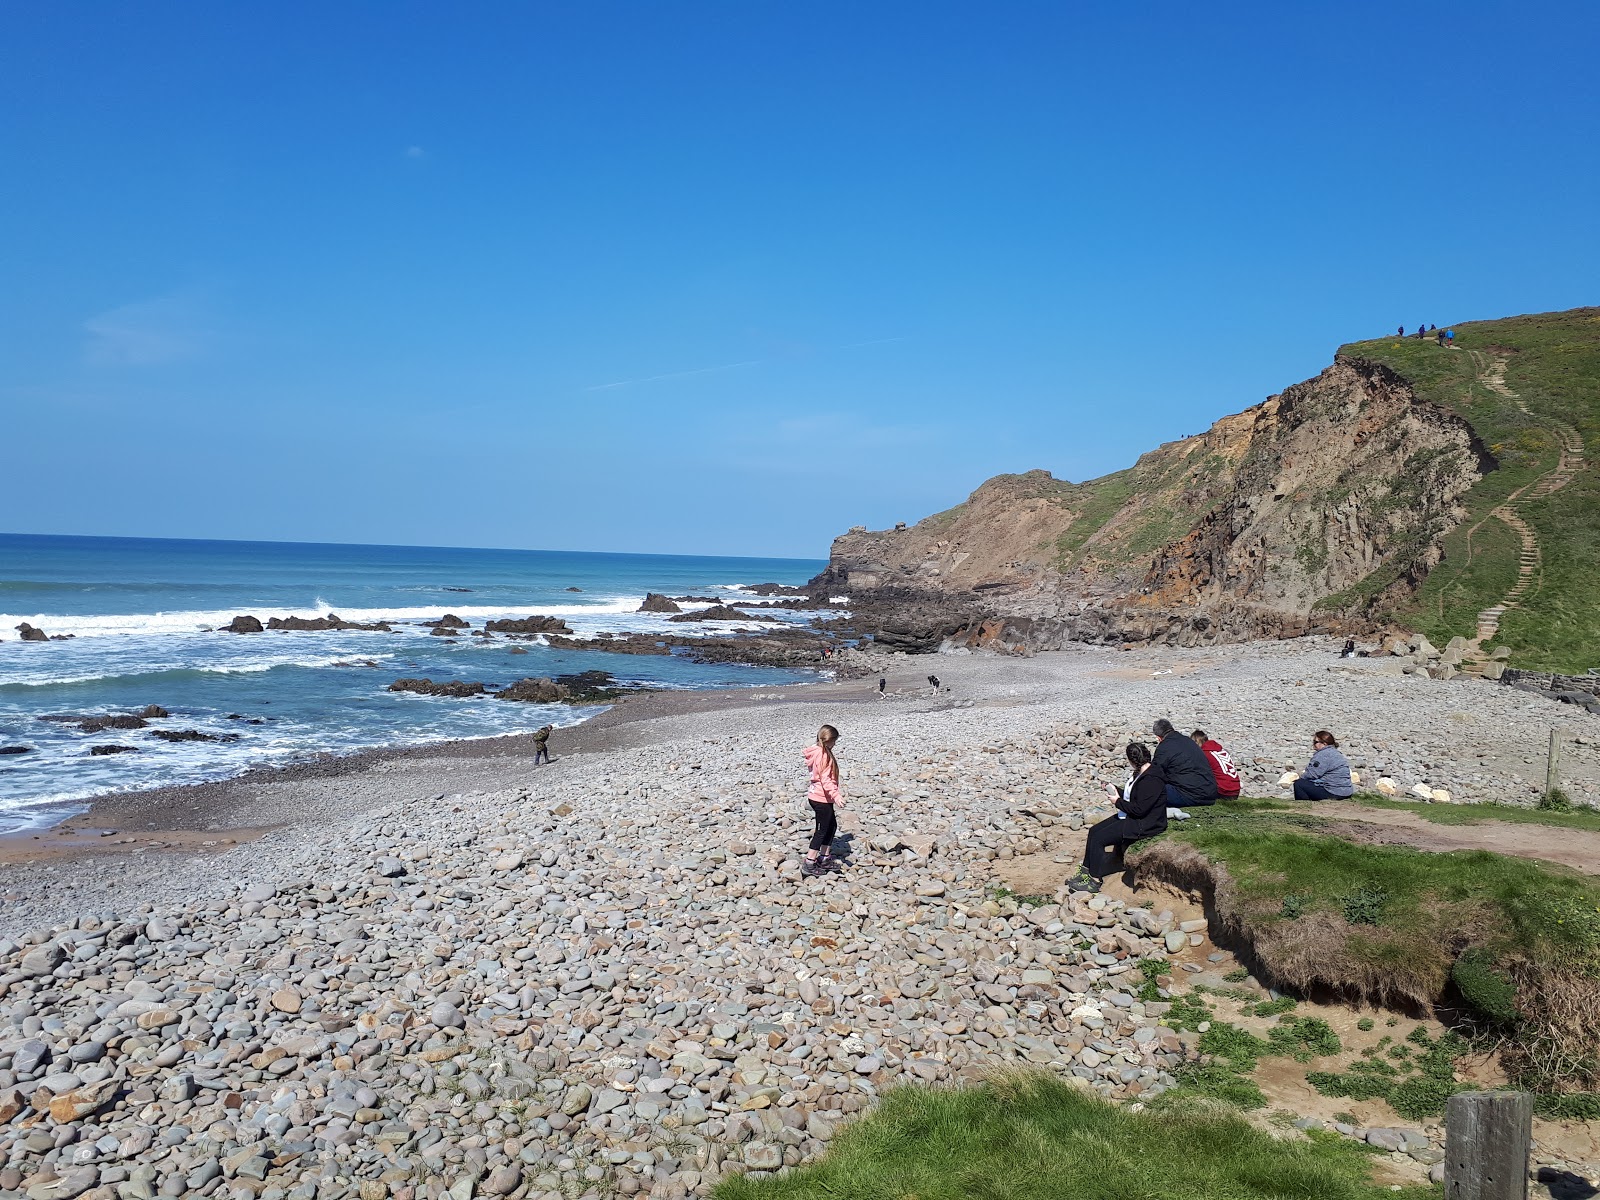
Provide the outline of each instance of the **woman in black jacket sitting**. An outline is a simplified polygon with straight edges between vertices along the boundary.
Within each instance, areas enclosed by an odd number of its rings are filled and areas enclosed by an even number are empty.
[[[1103,877],[1119,869],[1123,853],[1128,845],[1164,832],[1167,826],[1167,785],[1160,768],[1153,765],[1147,745],[1135,742],[1128,745],[1126,755],[1133,771],[1116,803],[1117,813],[1093,826],[1088,833],[1084,859],[1076,874],[1066,882],[1072,891],[1099,891]]]

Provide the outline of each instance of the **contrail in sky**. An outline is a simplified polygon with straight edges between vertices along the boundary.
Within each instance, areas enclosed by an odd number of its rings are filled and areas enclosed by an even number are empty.
[[[709,374],[758,364],[764,360],[748,360],[739,362],[684,371],[674,372],[586,387],[584,391],[610,390],[638,384]]]

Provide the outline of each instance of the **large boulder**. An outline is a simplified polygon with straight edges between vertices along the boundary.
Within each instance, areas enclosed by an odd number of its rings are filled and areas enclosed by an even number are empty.
[[[547,633],[568,634],[573,632],[561,618],[549,616],[539,616],[535,615],[522,618],[509,618],[488,621],[483,628],[489,633],[528,634]]]
[[[222,627],[217,631],[242,634],[264,632],[264,627],[261,621],[253,615],[236,615],[228,625]]]
[[[386,621],[367,624],[345,621],[334,613],[329,613],[324,616],[313,618],[304,618],[296,616],[269,619],[267,627],[272,630],[295,631],[370,631],[393,632],[391,627]]]
[[[424,625],[430,625],[437,628],[450,628],[459,629],[470,628],[469,623],[455,614],[447,613],[432,622],[423,622]]]
[[[652,592],[647,594],[643,602],[636,611],[640,613],[681,613],[682,609],[675,601],[662,594]]]
[[[438,682],[421,678],[406,678],[397,680],[390,684],[387,690],[394,692],[409,692],[422,695],[462,698],[483,694],[488,690],[482,682],[445,681]]]
[[[48,634],[25,621],[15,627],[20,635],[20,639],[25,642],[43,642],[49,640]]]

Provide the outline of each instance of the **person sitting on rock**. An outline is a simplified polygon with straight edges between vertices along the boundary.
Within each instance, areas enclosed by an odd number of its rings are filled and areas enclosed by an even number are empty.
[[[814,876],[840,868],[832,854],[831,847],[837,828],[836,805],[841,798],[839,767],[833,751],[839,737],[837,728],[825,724],[819,730],[815,744],[806,748],[802,754],[810,776],[807,798],[814,816],[814,833],[801,868],[803,875]]]
[[[1152,731],[1160,740],[1154,754],[1154,765],[1161,769],[1167,791],[1168,816],[1181,820],[1188,816],[1183,810],[1185,805],[1200,806],[1214,805],[1218,797],[1217,783],[1210,761],[1200,747],[1190,738],[1177,733],[1172,723],[1164,718],[1153,722]]]
[[[1340,750],[1333,734],[1326,730],[1319,730],[1313,736],[1313,756],[1300,776],[1293,784],[1293,795],[1296,800],[1316,801],[1347,798],[1353,795],[1355,790],[1349,762]]]
[[[535,747],[535,756],[534,765],[548,764],[551,760],[548,747],[549,738],[553,730],[553,725],[547,724],[532,734]]]
[[[1196,729],[1190,734],[1191,738],[1203,751],[1210,765],[1217,787],[1218,797],[1224,799],[1237,798],[1241,792],[1241,778],[1228,752],[1202,729]]]
[[[1104,877],[1118,870],[1127,846],[1165,831],[1167,824],[1167,785],[1160,768],[1153,764],[1150,750],[1144,743],[1134,742],[1126,747],[1126,756],[1132,770],[1119,796],[1115,785],[1106,785],[1110,794],[1116,797],[1116,814],[1099,822],[1089,830],[1083,859],[1077,871],[1066,883],[1071,891],[1099,892]]]

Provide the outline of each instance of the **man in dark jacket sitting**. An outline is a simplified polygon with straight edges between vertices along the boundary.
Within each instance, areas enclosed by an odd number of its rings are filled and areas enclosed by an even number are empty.
[[[1152,759],[1165,780],[1169,815],[1182,819],[1182,809],[1184,805],[1206,806],[1215,804],[1219,794],[1216,779],[1204,751],[1190,738],[1178,733],[1168,719],[1156,719],[1151,730],[1160,740]]]

